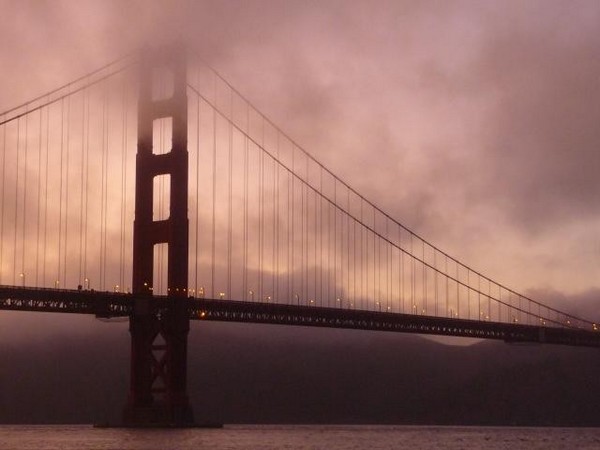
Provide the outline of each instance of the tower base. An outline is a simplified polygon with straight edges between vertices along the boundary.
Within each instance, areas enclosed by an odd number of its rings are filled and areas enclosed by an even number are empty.
[[[123,413],[123,426],[134,428],[182,428],[195,427],[193,412],[191,406],[187,405],[183,406],[173,406],[157,404],[149,406],[126,406]]]

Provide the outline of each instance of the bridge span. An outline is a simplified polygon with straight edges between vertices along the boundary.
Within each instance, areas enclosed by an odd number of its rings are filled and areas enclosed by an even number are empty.
[[[186,303],[190,320],[234,322],[351,329],[408,333],[501,340],[511,343],[532,343],[592,347],[600,347],[600,332],[594,327],[590,330],[574,327],[560,327],[547,324],[534,325],[449,318],[393,312],[324,307],[313,305],[301,305],[187,297]],[[128,317],[135,314],[159,315],[169,309],[169,296],[153,296],[127,293],[56,289],[21,288],[3,285],[0,289],[0,310],[86,314],[102,318]]]

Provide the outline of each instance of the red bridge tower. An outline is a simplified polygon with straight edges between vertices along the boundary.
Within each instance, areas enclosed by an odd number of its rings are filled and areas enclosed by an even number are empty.
[[[187,350],[187,338],[189,330],[189,316],[187,304],[188,268],[188,220],[187,213],[188,191],[187,110],[186,58],[179,47],[143,54],[140,93],[138,105],[138,140],[136,162],[136,188],[133,242],[133,277],[132,286],[134,294],[146,294],[136,301],[134,312],[130,317],[131,349],[131,374],[129,400],[124,410],[123,421],[125,426],[190,426],[194,421],[192,409],[188,399],[186,386]],[[154,248],[155,244],[168,244],[168,307],[159,312],[153,303],[154,263]],[[153,179],[161,175],[170,175],[170,205],[169,218],[162,220],[153,220]],[[154,121],[166,118],[172,119],[172,140],[170,152],[157,154],[158,143],[152,141]],[[172,78],[172,94],[166,98],[156,98],[154,86],[159,73],[167,72]]]

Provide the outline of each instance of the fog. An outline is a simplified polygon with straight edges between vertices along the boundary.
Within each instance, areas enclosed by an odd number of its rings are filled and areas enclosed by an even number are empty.
[[[311,154],[390,215],[457,258],[514,289],[582,313],[597,311],[600,259],[599,152],[600,54],[600,5],[593,1],[508,1],[500,4],[489,1],[377,1],[377,8],[367,1],[208,1],[194,2],[106,1],[6,1],[0,1],[0,82],[0,110],[5,110],[64,83],[141,46],[175,38],[185,40],[262,111]]]

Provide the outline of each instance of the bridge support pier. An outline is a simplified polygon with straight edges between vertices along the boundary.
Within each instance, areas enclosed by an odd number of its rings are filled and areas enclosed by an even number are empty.
[[[194,425],[193,413],[187,394],[187,338],[189,330],[189,315],[187,303],[188,253],[188,226],[187,208],[188,180],[186,62],[178,47],[144,54],[138,109],[138,142],[136,160],[136,185],[132,287],[135,294],[144,294],[136,303],[130,319],[131,347],[131,374],[129,399],[123,413],[123,425],[133,427],[182,427]],[[168,306],[159,310],[153,301],[154,265],[154,245],[165,243],[168,247]],[[154,178],[161,175],[170,175],[170,210],[168,219],[154,221],[153,216],[154,193],[153,188]],[[159,146],[153,142],[153,121],[166,118],[172,121],[172,145],[170,152],[159,154],[153,151]],[[164,98],[156,98],[156,75],[165,73],[172,75],[171,94]]]

